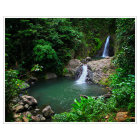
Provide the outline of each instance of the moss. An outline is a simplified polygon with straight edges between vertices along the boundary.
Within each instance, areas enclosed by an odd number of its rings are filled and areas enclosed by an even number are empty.
[[[109,78],[103,77],[99,82],[100,85],[109,86],[110,84]]]
[[[106,66],[102,69],[102,72],[107,73],[108,69]]]

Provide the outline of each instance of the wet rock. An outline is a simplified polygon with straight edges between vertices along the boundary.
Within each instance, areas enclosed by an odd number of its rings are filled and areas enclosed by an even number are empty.
[[[128,112],[118,112],[116,115],[116,119],[115,117],[116,121],[121,122],[125,121],[128,117]]]
[[[45,75],[45,79],[48,79],[46,80],[51,79],[57,78],[57,75],[54,73],[48,73]]]
[[[66,69],[68,70],[68,74],[67,72],[66,76],[71,76],[69,77],[75,76],[75,74],[80,65],[81,65],[83,64],[79,61],[81,60],[76,59],[72,59],[68,62],[68,66],[67,64]],[[65,76],[65,75],[64,74],[64,76]]]
[[[91,70],[90,66],[87,65],[87,73],[86,82],[92,84],[93,82],[93,72]],[[75,74],[75,78],[76,80],[79,79],[83,71],[83,67],[82,66],[84,65],[81,65],[77,70]]]
[[[21,97],[22,101],[26,104],[28,104],[30,106],[36,106],[37,105],[37,101],[34,97],[25,95],[24,95],[22,96]]]
[[[25,108],[24,107],[23,105],[18,105],[17,107],[16,105],[15,112],[18,113],[23,112]]]
[[[76,70],[75,74],[75,78],[76,80],[79,79],[83,71],[82,65]]]
[[[55,112],[51,109],[51,105],[50,107],[49,105],[45,107],[42,111],[44,117],[47,118],[51,117],[54,113]]]
[[[93,72],[92,71],[88,69],[87,72],[86,82],[91,84],[92,82],[93,84]]]

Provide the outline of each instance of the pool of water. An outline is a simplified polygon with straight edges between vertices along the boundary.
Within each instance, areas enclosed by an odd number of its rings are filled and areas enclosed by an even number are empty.
[[[46,80],[38,82],[35,84],[30,88],[28,90],[29,95],[30,95],[36,98],[38,102],[38,105],[40,108],[47,105],[50,105],[55,112],[55,113],[59,113],[67,111],[71,111],[70,110],[72,106],[70,105],[73,104],[74,99],[80,99],[80,95],[95,96],[99,96],[104,94],[108,91],[104,88],[98,85],[92,84],[94,85],[90,85],[86,83],[81,84],[77,84],[73,79],[61,78],[56,79]]]

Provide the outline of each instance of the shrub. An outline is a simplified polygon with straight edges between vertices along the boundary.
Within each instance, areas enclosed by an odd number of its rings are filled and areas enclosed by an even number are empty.
[[[84,122],[101,121],[103,119],[104,119],[106,109],[107,109],[104,102],[103,98],[99,98],[96,100],[91,97],[88,97],[88,99],[86,99],[82,97],[81,98],[80,103],[79,101],[75,99],[74,102],[73,107],[70,112],[66,112],[59,114],[57,114],[53,117],[54,121],[67,122],[71,121],[74,122]]]

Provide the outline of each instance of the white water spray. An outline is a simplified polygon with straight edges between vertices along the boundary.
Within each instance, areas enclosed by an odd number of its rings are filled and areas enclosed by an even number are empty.
[[[87,70],[87,65],[83,65],[82,68],[83,69],[82,73],[80,77],[76,82],[77,84],[81,84],[86,82]]]
[[[102,56],[103,57],[110,56],[108,54],[109,42],[110,36],[108,36],[106,40],[105,47],[104,45],[104,50]]]

